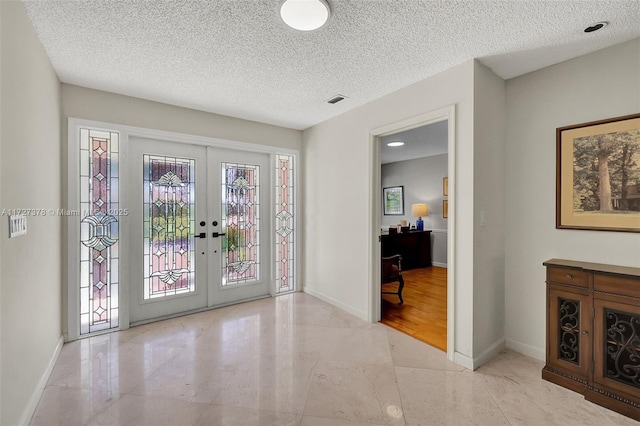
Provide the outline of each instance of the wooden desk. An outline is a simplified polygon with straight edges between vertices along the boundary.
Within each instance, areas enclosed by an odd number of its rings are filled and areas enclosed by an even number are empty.
[[[402,255],[402,270],[407,270],[432,266],[431,259],[431,246],[430,229],[423,231],[411,231],[395,234],[387,234],[381,235],[382,252],[382,256],[386,257],[398,254]]]

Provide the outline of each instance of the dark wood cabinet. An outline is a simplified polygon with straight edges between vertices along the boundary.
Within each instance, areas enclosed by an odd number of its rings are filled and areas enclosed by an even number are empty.
[[[543,263],[547,268],[547,327],[546,364],[542,372],[542,378],[585,395],[586,399],[619,412],[636,420],[640,420],[640,268],[633,268],[557,259],[552,259]]]
[[[427,267],[431,266],[431,230],[425,231],[411,231],[394,234],[386,234],[381,236],[382,250],[382,257],[388,257],[399,253],[402,257],[402,270],[407,270]]]

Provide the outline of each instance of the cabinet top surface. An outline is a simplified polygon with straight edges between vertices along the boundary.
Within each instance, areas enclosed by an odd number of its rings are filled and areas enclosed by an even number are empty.
[[[417,234],[430,233],[433,231],[429,230],[424,230],[420,231],[416,230],[409,230],[411,231],[407,231],[398,233],[385,233],[381,234],[382,237],[393,236],[399,236]]]
[[[578,261],[573,260],[559,259],[554,258],[543,262],[543,266],[554,266],[574,268],[592,272],[599,272],[617,274],[640,277],[640,268],[613,265]]]

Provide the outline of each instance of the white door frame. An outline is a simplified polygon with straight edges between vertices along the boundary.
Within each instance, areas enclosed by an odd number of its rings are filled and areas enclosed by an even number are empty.
[[[369,320],[374,323],[381,320],[381,295],[380,291],[381,281],[380,273],[381,265],[381,245],[379,241],[382,203],[381,189],[380,145],[382,137],[441,121],[448,120],[448,152],[449,210],[447,240],[447,358],[453,361],[455,352],[455,323],[455,249],[454,245],[456,229],[456,164],[455,104],[450,106],[422,114],[370,130],[370,213],[370,236],[369,240],[370,260],[369,280],[370,284],[369,297]]]
[[[66,210],[80,212],[80,176],[79,128],[99,129],[119,133],[119,182],[127,182],[129,178],[129,169],[128,154],[130,137],[135,137],[210,147],[257,153],[265,153],[270,155],[270,167],[275,168],[275,154],[292,155],[294,162],[295,200],[300,200],[300,187],[299,150],[245,142],[152,129],[69,117],[67,131],[67,171]],[[79,317],[80,295],[79,284],[80,270],[79,266],[80,216],[67,216],[63,226],[66,227],[66,239],[63,244],[63,250],[67,255],[67,261],[63,271],[63,329],[65,342],[72,341],[84,336],[80,336],[80,321]],[[129,244],[128,239],[130,222],[126,216],[121,216],[120,227],[120,255],[121,261],[119,272],[119,330],[128,329],[130,324],[129,313]],[[301,237],[300,208],[298,207],[293,219],[296,236],[294,241],[295,271],[295,291],[300,291]],[[128,201],[129,193],[125,185],[119,184],[119,198],[122,207],[129,207],[122,205]],[[275,199],[275,173],[271,173],[273,179],[269,182],[271,199]],[[271,268],[271,276],[270,293],[275,296],[274,268]],[[271,216],[271,229],[275,229],[275,217]],[[101,333],[93,333],[85,336],[92,336]],[[110,332],[117,329],[112,329],[104,332]]]

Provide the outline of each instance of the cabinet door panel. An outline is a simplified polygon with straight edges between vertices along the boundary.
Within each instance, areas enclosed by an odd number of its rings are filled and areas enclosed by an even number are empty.
[[[549,317],[548,330],[549,343],[547,347],[547,363],[554,368],[577,376],[586,382],[588,377],[591,354],[591,335],[592,326],[591,322],[589,297],[586,291],[578,289],[574,291],[550,285],[548,296]]]
[[[594,299],[595,315],[594,357],[595,361],[594,376],[594,383],[624,392],[632,395],[640,401],[640,306],[636,306],[599,299]]]

